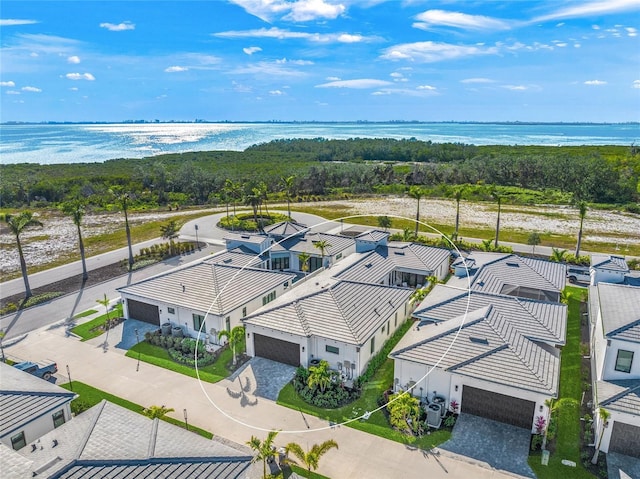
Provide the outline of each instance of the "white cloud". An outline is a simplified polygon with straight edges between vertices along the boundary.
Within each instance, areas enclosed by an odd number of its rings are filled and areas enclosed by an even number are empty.
[[[429,10],[419,14],[414,17],[418,21],[411,26],[418,29],[428,30],[435,26],[443,26],[466,29],[481,30],[502,30],[509,29],[510,25],[505,21],[481,15],[471,15],[459,12],[455,12],[439,10]]]
[[[229,73],[238,74],[245,74],[286,77],[299,77],[304,76],[307,74],[291,68],[287,68],[284,64],[276,62],[258,62],[258,63],[236,68]]]
[[[596,25],[592,25],[592,29],[596,30],[600,30],[600,26]]]
[[[523,91],[528,89],[528,87],[523,85],[504,85],[501,87],[512,91]]]
[[[255,46],[251,46],[253,47],[247,47],[243,48],[243,52],[248,55],[252,55],[254,53],[262,51],[262,48]]]
[[[331,76],[326,78],[327,81],[330,82],[340,81],[341,79],[342,78],[338,77]]]
[[[576,48],[580,48],[581,46],[581,44],[579,43],[575,43],[573,46]]]
[[[637,29],[632,27],[626,27],[625,30],[626,30],[629,37],[633,37],[637,36]]]
[[[467,84],[488,83],[493,83],[496,81],[487,78],[483,78],[479,77],[481,78],[472,78],[464,79],[459,82]]]
[[[638,0],[599,0],[578,4],[563,8],[549,14],[537,17],[532,20],[533,23],[551,20],[569,18],[576,18],[590,16],[600,16],[619,12],[636,10],[638,7]]]
[[[284,92],[283,92],[279,90],[272,90],[268,92],[270,93],[269,94],[273,96],[277,96],[284,95]]]
[[[425,42],[421,42],[401,44],[386,48],[380,58],[390,60],[406,60],[424,63],[428,63],[465,57],[470,56],[491,54],[495,54],[499,51],[497,47],[481,47],[475,46],[457,45],[429,41]]]
[[[31,86],[24,86],[26,87],[22,87],[21,90],[27,92],[34,92],[38,93],[43,91],[39,88]]]
[[[0,87],[15,87],[15,83],[12,81],[4,81],[0,82]]]
[[[320,0],[299,0],[295,1],[279,0],[230,0],[234,3],[246,10],[248,13],[268,22],[276,18],[301,22],[319,19],[334,19],[341,15],[346,11],[346,7],[342,4],[334,1]]]
[[[170,66],[165,69],[164,72],[172,73],[177,72],[183,72],[188,70],[188,68],[187,67],[177,66]]]
[[[557,24],[556,23],[556,27],[561,27],[565,25],[565,22],[561,22]]]
[[[110,31],[119,31],[134,30],[136,25],[128,21],[124,22],[118,24],[114,24],[106,22],[100,23],[100,28],[105,28]]]
[[[640,89],[640,80],[634,80],[632,84],[632,88],[639,89]]]
[[[26,25],[35,24],[39,23],[39,22],[35,20],[19,19],[0,19],[0,27],[15,26]]]
[[[313,65],[314,63],[315,62],[304,60],[289,60],[285,58],[281,58],[283,59],[275,60],[276,65],[277,64],[285,64],[287,63],[297,65]]]
[[[31,52],[30,55],[30,57],[34,57],[34,58],[39,56],[38,53],[34,52]]]
[[[598,80],[589,80],[584,82],[585,85],[589,85],[596,86],[606,85],[607,83],[606,81]]]
[[[372,79],[355,79],[353,80],[342,80],[334,81],[318,85],[315,86],[318,88],[341,88],[360,89],[377,88],[389,85],[392,83],[387,81],[382,80]]]
[[[79,57],[75,55],[67,58],[67,62],[71,64],[79,64],[81,61]]]
[[[65,75],[67,79],[74,80],[81,80],[94,81],[95,77],[90,73],[69,73]]]
[[[437,90],[437,88],[433,86],[429,85],[421,85],[416,88],[419,90],[424,90],[433,91]]]
[[[6,91],[6,94],[11,95],[20,95],[20,92],[18,91],[13,90],[10,90]]]
[[[403,74],[398,72],[392,72],[390,75],[391,77],[396,78],[403,78]]]
[[[247,30],[218,32],[212,34],[212,36],[224,38],[275,38],[280,40],[293,39],[304,39],[312,42],[325,43],[350,43],[380,41],[380,38],[376,36],[367,37],[360,35],[354,35],[346,33],[329,33],[327,34],[303,32],[297,32],[273,27],[268,29],[266,28]]]
[[[77,91],[80,90],[76,87],[70,87],[69,90],[72,91]]]

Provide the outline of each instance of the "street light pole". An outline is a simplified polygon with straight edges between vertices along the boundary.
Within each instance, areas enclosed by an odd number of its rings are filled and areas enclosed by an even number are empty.
[[[200,246],[198,238],[198,232],[199,228],[197,224],[195,224],[195,226],[196,242],[198,247],[198,251],[200,251]]]
[[[139,337],[138,330],[136,327],[134,330],[136,338],[136,344],[138,344],[140,342]],[[137,364],[136,368],[136,372],[140,371],[139,370],[140,360],[140,351],[138,351]]]
[[[72,383],[70,374],[70,370],[69,365],[66,365],[66,368],[69,382],[70,390],[73,391]]]
[[[187,412],[187,408],[183,409],[184,419],[185,424],[185,428],[188,432],[189,428],[188,430]]]

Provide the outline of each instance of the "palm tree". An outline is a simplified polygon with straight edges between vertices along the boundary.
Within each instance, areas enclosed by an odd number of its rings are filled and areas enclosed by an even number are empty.
[[[532,255],[535,256],[535,248],[539,243],[540,245],[541,239],[540,234],[536,232],[532,232],[528,237],[527,244],[532,246]]]
[[[483,240],[481,241],[482,247],[481,245],[481,250],[486,251],[488,252],[493,250],[494,249],[491,244],[493,241],[493,239],[489,239],[487,240]]]
[[[232,350],[233,359],[232,360],[232,364],[235,366],[237,362],[236,350],[236,346],[242,343],[244,339],[244,335],[245,331],[244,327],[240,326],[236,326],[230,331],[225,330],[221,330],[218,335],[218,339],[227,338],[228,343]]]
[[[25,298],[29,298],[33,295],[29,284],[26,262],[24,256],[20,239],[20,235],[26,228],[37,226],[44,226],[41,222],[33,218],[33,212],[25,211],[15,215],[7,214],[3,218],[16,238],[20,264],[25,287]]]
[[[148,408],[143,409],[142,413],[146,416],[152,419],[156,418],[161,419],[169,413],[176,411],[172,408],[167,408],[163,405],[161,406],[153,405]]]
[[[389,396],[389,401],[386,407],[389,412],[389,420],[392,426],[395,427],[401,431],[411,430],[414,423],[419,420],[420,410],[420,404],[419,400],[408,392],[403,392]]]
[[[414,185],[409,188],[408,195],[413,198],[417,200],[416,224],[415,227],[415,237],[419,236],[418,235],[418,231],[420,218],[420,201],[425,192],[421,187]]]
[[[105,293],[103,299],[97,299],[96,302],[105,307],[106,315],[107,316],[105,325],[106,329],[106,335],[104,345],[106,349],[106,347],[108,343],[108,336],[110,328],[110,327],[109,305],[110,301]]]
[[[576,259],[578,261],[580,252],[583,230],[583,224],[587,211],[587,205],[585,201],[580,201],[577,206],[578,206],[580,221],[580,226],[578,234],[575,255]]]
[[[380,216],[377,218],[378,224],[378,226],[382,228],[386,231],[387,231],[391,228],[392,224],[392,219],[387,216]]]
[[[333,245],[329,244],[327,240],[319,240],[314,242],[314,247],[320,250],[322,261],[322,265],[324,268],[324,258],[326,254],[328,248],[332,246]]]
[[[494,248],[498,249],[499,239],[500,219],[501,211],[501,207],[502,195],[499,194],[495,188],[492,188],[490,195],[497,201],[498,207],[498,212],[496,226],[496,231],[494,243]]]
[[[305,273],[305,276],[309,268],[309,261],[311,257],[308,253],[302,253],[298,254],[298,258],[300,266],[300,270]]]
[[[338,444],[333,440],[332,439],[325,441],[321,444],[314,444],[311,449],[307,452],[304,451],[301,446],[296,443],[289,443],[285,448],[287,454],[291,453],[298,458],[301,463],[306,467],[309,473],[309,477],[312,470],[317,470],[320,458],[326,453],[333,448],[338,449]]]
[[[602,440],[604,433],[604,429],[606,426],[606,424],[610,418],[610,414],[604,407],[600,407],[598,411],[600,422],[600,432],[598,440],[598,444],[595,450],[594,455],[591,461],[593,464],[597,464],[599,456],[600,448]]]
[[[455,228],[453,237],[454,241],[458,239],[459,230],[460,208],[460,202],[463,197],[465,189],[462,185],[453,190],[453,197],[456,202],[456,211]]]
[[[567,253],[567,250],[555,248],[552,248],[552,253],[550,257],[550,260],[556,262],[565,262]]]
[[[268,185],[263,181],[262,181],[258,184],[257,188],[260,193],[261,204],[264,204],[265,209],[267,217],[271,217],[270,216],[268,208]],[[261,215],[262,217],[262,212]]]
[[[405,242],[416,240],[418,238],[417,237],[408,227],[404,227],[402,237]]]
[[[295,175],[285,177],[281,177],[280,181],[281,181],[283,192],[284,190],[287,201],[287,206],[289,219],[291,219],[291,214],[290,203],[293,191],[294,186],[294,182],[296,178]]]
[[[74,224],[76,225],[77,229],[83,273],[82,278],[84,283],[88,278],[88,275],[86,263],[84,245],[81,228],[81,223],[84,216],[85,215],[86,201],[80,199],[76,199],[71,201],[63,203],[62,208],[63,213],[71,217]]]
[[[134,263],[134,259],[131,240],[131,235],[130,228],[128,220],[128,209],[130,205],[131,196],[128,192],[123,192],[121,187],[115,187],[111,189],[112,194],[114,194],[116,198],[116,202],[120,208],[123,212],[125,217],[125,229],[127,240],[129,257],[128,258],[129,269],[130,271]]]
[[[260,193],[257,188],[252,188],[251,192],[245,196],[245,204],[246,204],[252,207],[254,219],[257,228],[260,229],[260,225],[259,225],[257,216],[258,212],[258,208],[261,204]],[[234,214],[235,216],[235,211]]]
[[[326,388],[330,384],[331,380],[331,373],[329,369],[329,364],[326,360],[321,360],[317,366],[313,366],[309,367],[309,375],[307,380],[307,384],[310,389],[316,389],[318,386],[323,394]]]
[[[267,460],[273,457],[275,448],[273,444],[278,432],[279,431],[270,431],[266,439],[262,441],[258,438],[254,436],[251,437],[251,440],[246,443],[256,454],[252,460],[254,462],[263,461],[263,479],[267,478],[266,466]]]
[[[241,184],[230,179],[226,179],[223,189],[233,201],[233,209],[234,217],[236,214],[236,201],[240,195],[242,188]]]

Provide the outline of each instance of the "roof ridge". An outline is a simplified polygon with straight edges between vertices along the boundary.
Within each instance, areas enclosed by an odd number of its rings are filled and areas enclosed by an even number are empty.
[[[534,268],[532,266],[529,262],[537,261],[538,262],[542,262],[545,260],[541,260],[533,258],[529,258],[521,257],[516,255],[512,255],[516,257],[532,271],[537,275],[540,277],[553,287],[558,289],[558,286],[553,284],[550,280]],[[550,261],[546,261],[550,263],[552,262]]]
[[[157,438],[158,427],[159,425],[159,418],[153,418],[152,425],[150,433],[150,439],[147,453],[147,457],[150,459],[154,457]]]
[[[460,368],[489,356],[504,349],[508,348],[508,344],[504,344],[492,349],[461,362],[450,367],[445,369],[445,370],[449,371],[453,371]]]
[[[294,300],[292,304],[297,315],[301,325],[307,335],[311,335],[311,330],[308,321],[304,312],[301,306],[297,300]]]
[[[563,339],[558,337],[556,333],[555,333],[549,328],[536,316],[525,306],[525,303],[521,302],[521,298],[517,297],[513,297],[521,307],[523,309],[545,330],[549,332],[551,336],[558,338],[560,341]],[[540,303],[547,304],[557,304],[555,303],[551,303],[543,301],[536,300],[532,300],[536,304]],[[562,343],[566,345],[566,340]],[[528,336],[523,334],[526,338]]]
[[[338,283],[337,283],[328,289],[329,293],[336,306],[342,317],[350,332],[352,337],[357,341],[360,339],[355,333],[350,320],[345,313],[344,309],[341,306],[339,301],[336,296],[334,291],[335,287]]]
[[[81,440],[75,455],[73,459],[75,461],[79,460],[88,442],[99,419],[107,403],[107,399],[103,399],[97,407],[97,412],[85,433],[84,437]]]
[[[634,386],[628,387],[622,391],[600,402],[601,405],[606,405],[616,401],[637,390],[640,390],[640,382]],[[609,382],[617,386],[616,382],[603,380],[602,382]]]
[[[636,320],[635,320],[607,333],[606,336],[610,336],[615,335],[640,324],[640,318]]]
[[[218,278],[216,272],[216,267],[220,265],[216,263],[212,265],[212,277],[215,290],[214,291],[215,297],[215,301],[218,307],[218,314],[223,315],[222,295],[222,291],[219,287],[218,282]]]

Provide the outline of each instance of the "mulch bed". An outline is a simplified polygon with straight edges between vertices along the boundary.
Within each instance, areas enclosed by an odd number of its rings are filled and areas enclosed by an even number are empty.
[[[42,294],[56,292],[67,294],[76,292],[84,288],[94,286],[117,277],[128,273],[127,268],[120,263],[114,263],[88,272],[88,279],[83,283],[81,274],[67,278],[36,288],[32,288],[33,296],[37,296]],[[10,303],[19,304],[24,300],[24,293],[0,298],[0,310]]]

